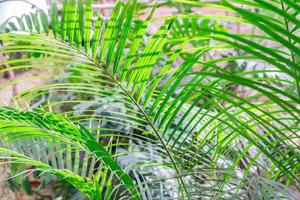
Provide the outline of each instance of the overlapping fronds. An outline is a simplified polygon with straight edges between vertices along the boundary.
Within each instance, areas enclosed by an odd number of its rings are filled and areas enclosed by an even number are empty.
[[[47,84],[36,86],[18,93],[13,100],[23,111],[8,109],[0,109],[1,150],[11,162],[31,163],[41,170],[56,174],[70,182],[92,199],[148,199],[247,198],[294,198],[289,186],[299,187],[299,128],[299,59],[300,50],[297,29],[300,25],[297,15],[300,5],[292,0],[272,1],[223,0],[217,4],[183,0],[173,1],[196,7],[208,7],[232,13],[231,16],[209,16],[197,14],[185,14],[160,18],[162,25],[145,43],[144,38],[156,8],[155,4],[145,19],[134,19],[138,1],[117,2],[108,22],[92,10],[91,1],[83,5],[81,1],[69,0],[64,2],[60,19],[56,3],[51,6],[51,21],[47,19],[46,14],[41,12],[26,15],[15,23],[8,23],[4,28],[19,30],[0,34],[0,39],[3,43],[1,54],[23,53],[22,57],[9,59],[0,63],[11,67],[1,69],[0,73],[18,69],[47,69],[46,73],[34,77],[20,78],[1,86],[1,91],[15,84],[23,84],[32,79],[52,80]],[[265,64],[267,68],[241,71],[229,71],[223,64],[240,60]],[[242,34],[223,28],[223,21],[237,22],[258,29],[254,34]],[[223,57],[207,57],[212,51],[216,53],[237,48],[242,54]],[[97,177],[93,166],[100,161],[99,170],[104,177]],[[41,153],[22,152],[26,148],[41,149]],[[43,110],[30,110],[37,105]],[[267,13],[273,13],[276,18],[271,18]],[[21,142],[31,140],[30,144]],[[295,88],[287,91],[287,87]]]

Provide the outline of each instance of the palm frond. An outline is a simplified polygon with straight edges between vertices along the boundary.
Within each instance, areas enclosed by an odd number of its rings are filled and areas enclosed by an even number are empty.
[[[300,52],[296,30],[300,23],[295,14],[300,5],[290,0],[274,1],[223,0],[218,4],[179,0],[177,2],[194,6],[205,6],[233,13],[240,16],[210,16],[186,14],[161,18],[162,24],[145,45],[143,39],[155,11],[156,5],[143,22],[136,24],[133,16],[137,8],[137,1],[118,2],[107,23],[92,10],[91,1],[82,6],[81,1],[64,1],[60,21],[55,3],[51,9],[51,22],[46,23],[45,13],[25,15],[26,25],[22,19],[12,28],[22,32],[1,33],[0,38],[4,43],[0,53],[9,54],[20,51],[26,56],[1,62],[0,65],[11,65],[10,69],[1,69],[0,73],[15,69],[37,68],[48,69],[52,72],[33,77],[17,79],[0,87],[1,91],[17,83],[23,83],[33,78],[55,80],[46,85],[41,85],[22,91],[15,96],[14,100],[22,108],[24,103],[33,104],[43,96],[47,100],[40,107],[51,112],[39,111],[22,111],[3,109],[0,116],[3,122],[2,151],[15,161],[27,164],[33,162],[36,166],[62,177],[67,177],[55,161],[45,164],[36,158],[14,151],[15,146],[5,146],[12,141],[32,139],[43,136],[54,142],[51,146],[52,151],[60,149],[57,156],[62,154],[60,143],[65,142],[68,153],[65,159],[69,161],[68,171],[74,179],[68,181],[73,184],[78,179],[79,189],[92,199],[103,197],[102,190],[110,191],[103,196],[109,199],[118,193],[125,198],[129,198],[120,187],[104,186],[106,178],[114,184],[109,169],[125,185],[134,198],[152,199],[194,199],[202,197],[233,198],[237,197],[274,198],[289,197],[286,187],[276,182],[282,181],[287,185],[292,184],[299,188],[299,96],[275,84],[299,85],[299,64],[296,59]],[[100,184],[92,178],[87,182],[80,170],[78,159],[83,149],[87,155],[82,167],[89,175],[93,174],[88,162],[95,163],[99,159],[103,160],[99,173],[104,171],[105,177]],[[230,71],[222,65],[233,60],[254,61],[267,64],[267,69],[239,71]],[[220,19],[237,22],[259,29],[261,34],[239,34],[223,28]],[[213,51],[220,52],[229,49],[237,49],[244,53],[233,57],[206,58]],[[256,13],[255,8],[269,12],[279,17],[272,19],[263,13]],[[59,99],[55,94],[75,94],[75,98]],[[98,144],[104,141],[111,143],[111,151]],[[262,75],[267,73],[284,75],[280,79]],[[203,20],[213,20],[217,27],[211,28]],[[162,188],[168,180],[172,180],[172,188]],[[22,130],[17,127],[23,124],[29,130],[21,134]],[[59,112],[71,120],[59,117],[52,112]],[[171,174],[154,174],[165,169]],[[28,56],[39,53],[40,57]],[[239,3],[251,8],[242,8]],[[194,49],[189,49],[190,44],[194,45]],[[49,160],[57,160],[56,155]],[[44,118],[53,120],[43,122]],[[134,39],[130,40],[130,35],[134,35]],[[9,134],[13,129],[16,134]],[[7,112],[15,113],[8,116]],[[203,26],[198,26],[201,20]],[[177,31],[183,25],[184,29]]]
[[[86,194],[90,199],[97,199],[97,186],[94,182],[99,180],[93,180],[93,174],[88,174],[87,169],[88,161],[93,157],[99,160],[117,176],[120,180],[129,190],[132,194],[134,198],[139,198],[139,195],[132,180],[115,161],[104,147],[99,144],[91,133],[82,126],[77,126],[65,118],[57,114],[47,112],[40,110],[21,112],[11,108],[3,108],[0,110],[1,116],[1,136],[3,143],[1,152],[12,157],[3,157],[6,159],[10,159],[14,162],[19,162],[25,164],[29,164],[37,167],[41,170],[50,172],[60,177],[69,182]],[[20,143],[29,140],[34,141],[33,149],[29,146]],[[83,163],[80,163],[80,154],[84,154],[85,158]],[[63,156],[67,156],[67,161],[66,166],[63,162]],[[19,144],[17,149],[14,149],[15,143]],[[49,154],[52,159],[47,159]],[[53,141],[59,144],[53,145]],[[67,155],[63,155],[65,150]],[[79,172],[80,167],[83,171]],[[83,165],[82,168],[78,165]],[[38,151],[41,149],[42,153]],[[73,152],[75,155],[73,159]],[[94,166],[88,166],[91,168]]]

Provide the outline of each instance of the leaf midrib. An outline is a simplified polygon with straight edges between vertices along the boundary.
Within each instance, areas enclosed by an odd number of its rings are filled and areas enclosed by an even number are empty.
[[[171,161],[172,164],[178,176],[179,180],[183,187],[185,193],[186,193],[188,200],[191,200],[185,183],[183,179],[180,171],[171,152],[168,148],[163,139],[159,134],[158,130],[157,129],[149,117],[136,101],[132,96],[121,84],[115,77],[108,72],[107,68],[103,67],[105,66],[98,63],[85,53],[73,47],[73,46],[58,40],[56,38],[52,38],[60,43],[65,45],[78,53],[82,54],[83,55],[91,62],[96,66],[102,69],[109,77],[112,81],[116,83],[125,94],[132,102],[138,109],[142,114],[151,127],[155,133],[155,134],[159,140],[166,152]]]

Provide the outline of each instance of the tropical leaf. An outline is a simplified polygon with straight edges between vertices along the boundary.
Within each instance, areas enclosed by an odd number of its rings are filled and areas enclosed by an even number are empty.
[[[1,132],[1,136],[3,144],[6,148],[2,148],[1,153],[11,157],[3,157],[6,159],[10,159],[15,162],[36,166],[38,170],[47,171],[60,177],[72,184],[86,194],[90,199],[98,199],[97,187],[97,183],[100,179],[93,180],[93,174],[88,173],[87,166],[92,167],[89,162],[92,157],[98,159],[117,176],[124,185],[128,187],[134,198],[140,198],[132,180],[121,168],[114,160],[106,149],[98,143],[95,137],[86,129],[82,126],[77,126],[65,118],[57,114],[47,112],[40,110],[22,112],[9,108],[2,108],[0,111],[1,115],[0,120]],[[20,143],[29,140],[34,140],[34,147]],[[80,154],[83,154],[86,158],[80,164]],[[67,156],[66,165],[63,162],[63,156]],[[6,150],[9,146],[13,150]],[[75,152],[75,157],[73,158],[73,152]],[[79,168],[84,171],[79,172]],[[57,143],[55,146],[52,142]],[[66,155],[64,152],[66,148]],[[49,160],[48,155],[51,157]]]

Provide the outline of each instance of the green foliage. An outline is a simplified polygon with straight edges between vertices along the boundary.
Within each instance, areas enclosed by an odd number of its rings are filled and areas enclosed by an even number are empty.
[[[0,40],[4,42],[0,52],[9,55],[15,52],[20,52],[27,56],[0,61],[0,65],[13,65],[9,68],[0,69],[0,73],[15,69],[47,69],[52,72],[37,77],[21,78],[0,87],[1,91],[16,83],[22,83],[35,78],[58,80],[22,91],[12,99],[17,108],[0,108],[1,159],[8,162],[34,166],[36,170],[53,174],[70,183],[91,199],[233,199],[274,199],[297,199],[290,187],[300,188],[299,167],[299,105],[300,101],[299,76],[300,69],[298,60],[300,53],[298,30],[300,23],[298,16],[300,5],[292,0],[272,1],[222,0],[217,4],[183,0],[173,0],[185,7],[206,7],[234,13],[230,16],[198,15],[188,13],[160,18],[162,24],[158,30],[148,38],[148,42],[143,41],[155,11],[156,5],[144,20],[136,23],[134,17],[138,8],[136,0],[117,3],[107,23],[92,10],[91,0],[84,5],[73,0],[64,1],[60,21],[56,4],[51,7],[51,22],[47,22],[46,14],[41,12],[24,15],[25,20],[18,20],[14,23],[8,22],[1,27],[23,31],[0,33]],[[238,70],[225,68],[224,64],[239,61],[254,61],[268,65],[263,69]],[[224,21],[235,22],[258,29],[259,33],[243,34],[224,29]],[[237,49],[244,54],[206,58],[212,51],[216,52]],[[277,17],[270,18],[264,13],[271,13]],[[275,78],[271,78],[274,73],[280,74]],[[45,97],[43,103],[35,103]],[[286,91],[292,85],[295,89]],[[41,107],[34,110],[35,105]]]

